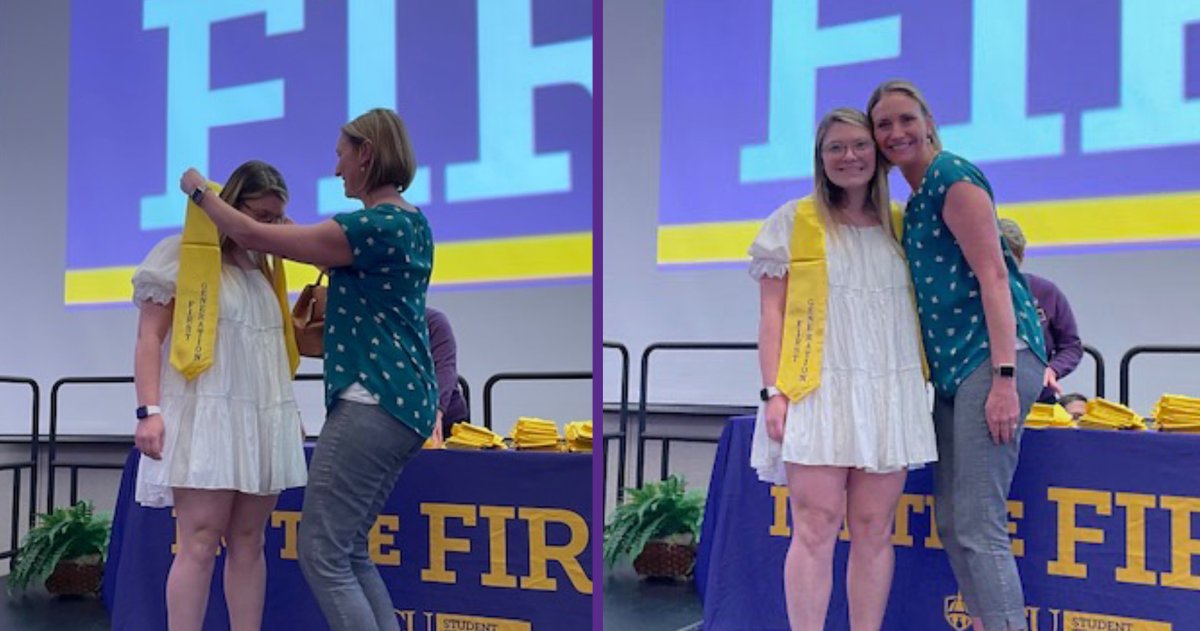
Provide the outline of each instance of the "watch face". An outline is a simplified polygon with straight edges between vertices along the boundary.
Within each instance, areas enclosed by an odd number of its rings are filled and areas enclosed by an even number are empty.
[[[768,389],[764,388],[760,390],[760,399],[765,402],[769,400],[769,394]]]
[[[145,418],[148,416],[148,412],[146,406],[136,408],[136,417],[140,420]]]

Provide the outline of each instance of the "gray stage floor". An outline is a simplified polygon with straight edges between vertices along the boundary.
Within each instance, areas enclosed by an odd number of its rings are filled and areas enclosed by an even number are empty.
[[[10,595],[7,588],[7,577],[0,577],[0,630],[7,631],[107,631],[111,629],[108,613],[99,598],[67,599],[52,597],[41,587]]]
[[[701,627],[702,607],[694,586],[691,582],[654,582],[639,580],[632,568],[626,563],[604,573],[603,595],[604,631],[698,631]]]

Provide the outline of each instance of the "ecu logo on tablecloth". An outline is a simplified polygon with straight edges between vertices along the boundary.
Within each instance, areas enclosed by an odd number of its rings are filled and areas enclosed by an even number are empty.
[[[967,612],[966,606],[961,594],[957,593],[951,596],[947,596],[944,600],[944,616],[947,623],[950,627],[956,631],[964,631],[972,626],[972,621]]]

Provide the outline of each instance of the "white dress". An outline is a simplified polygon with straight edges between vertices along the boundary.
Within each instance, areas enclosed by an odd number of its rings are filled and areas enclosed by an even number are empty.
[[[174,505],[171,487],[235,490],[251,494],[271,494],[306,484],[307,474],[299,410],[294,395],[282,328],[280,308],[271,283],[262,272],[224,264],[219,292],[219,315],[213,365],[191,382],[169,363],[170,335],[164,343],[160,384],[160,403],[165,429],[162,461],[140,456],[135,499],[142,505],[157,507]],[[133,275],[134,303],[149,300],[163,305],[174,299],[181,240],[178,235],[159,241]]]
[[[763,403],[759,407],[752,444],[751,463],[763,481],[786,485],[785,462],[857,468],[872,472],[890,472],[919,466],[938,459],[929,399],[921,365],[918,328],[909,273],[900,251],[883,227],[852,227],[828,222],[826,231],[829,283],[826,329],[820,386],[801,400],[788,404],[783,444],[768,438]],[[769,216],[750,248],[752,277],[786,277],[796,203],[792,200]]]

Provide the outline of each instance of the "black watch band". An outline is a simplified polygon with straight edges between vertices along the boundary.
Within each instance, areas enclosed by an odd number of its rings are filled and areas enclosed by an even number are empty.
[[[190,195],[191,201],[197,205],[200,205],[203,198],[207,190],[207,184],[202,184],[194,189]]]

